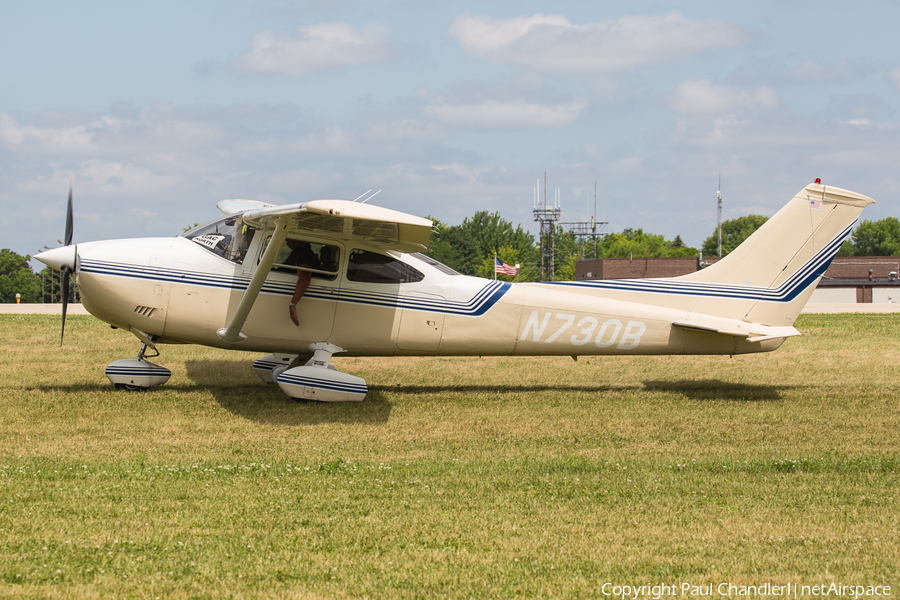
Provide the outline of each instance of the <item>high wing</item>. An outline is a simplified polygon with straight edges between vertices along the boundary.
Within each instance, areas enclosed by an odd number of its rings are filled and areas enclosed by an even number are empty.
[[[276,205],[253,200],[237,199],[228,199],[218,202],[216,206],[223,214],[228,215],[236,213],[275,207]]]
[[[342,200],[317,200],[304,203],[253,209],[243,213],[242,218],[245,224],[261,229],[274,229],[277,222],[284,221],[291,231],[304,230],[341,240],[362,239],[371,244],[402,252],[416,252],[427,250],[432,225],[432,221],[397,211],[371,205]]]
[[[234,208],[244,212],[239,216],[244,224],[259,229],[275,231],[255,270],[252,279],[241,300],[228,327],[217,330],[217,335],[222,340],[231,343],[238,343],[246,339],[241,330],[274,262],[276,256],[289,232],[308,231],[338,240],[362,239],[370,244],[401,252],[417,252],[426,250],[431,232],[432,221],[397,211],[360,203],[342,200],[317,200],[304,203],[275,206],[248,200],[226,200],[217,205],[223,211]]]

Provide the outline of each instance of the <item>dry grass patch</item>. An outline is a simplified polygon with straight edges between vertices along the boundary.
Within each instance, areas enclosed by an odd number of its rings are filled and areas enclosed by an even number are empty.
[[[258,380],[249,367],[256,355],[185,346],[164,347],[158,362],[174,371],[169,384],[145,393],[116,392],[102,374],[106,363],[137,354],[136,341],[88,317],[69,317],[65,347],[59,348],[57,318],[0,316],[0,568],[0,594],[17,597],[369,597],[478,596],[598,597],[603,583],[718,582],[823,582],[897,584],[900,564],[898,490],[898,324],[894,315],[804,316],[798,326],[812,335],[790,340],[774,354],[737,357],[515,358],[337,359],[338,368],[366,378],[372,391],[364,403],[341,405],[296,403]]]

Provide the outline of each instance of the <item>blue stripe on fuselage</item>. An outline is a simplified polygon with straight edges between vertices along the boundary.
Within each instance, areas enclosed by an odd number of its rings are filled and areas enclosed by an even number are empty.
[[[481,316],[491,309],[511,288],[510,282],[489,281],[470,299],[463,301],[408,296],[369,290],[341,288],[328,288],[312,284],[304,296],[311,299],[328,300],[346,303],[468,316]],[[145,267],[85,258],[80,261],[80,273],[119,277],[242,291],[246,290],[250,282],[250,277],[183,271],[158,267]],[[288,296],[293,295],[295,284],[289,281],[265,281],[260,293]]]
[[[630,279],[574,282],[544,282],[551,285],[579,287],[619,291],[710,297],[775,302],[790,302],[823,275],[854,225],[855,221],[830,242],[779,286],[775,288],[730,284],[684,281],[673,279]]]

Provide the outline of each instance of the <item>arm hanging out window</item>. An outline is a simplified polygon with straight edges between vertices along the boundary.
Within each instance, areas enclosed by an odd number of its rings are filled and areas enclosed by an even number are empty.
[[[340,258],[340,251],[338,247],[295,238],[288,238],[277,255],[272,270],[285,272],[296,273],[297,281],[289,305],[289,314],[292,321],[296,326],[300,326],[300,320],[297,310],[297,306],[310,285],[313,278],[333,280],[337,277]]]

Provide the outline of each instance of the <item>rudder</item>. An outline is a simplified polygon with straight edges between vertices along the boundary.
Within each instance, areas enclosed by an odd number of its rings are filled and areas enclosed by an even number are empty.
[[[771,325],[781,325],[793,323],[864,208],[875,202],[870,198],[847,190],[811,183],[803,189],[784,207],[726,257],[703,270],[676,278],[679,281],[767,288],[765,297],[756,301],[741,319]],[[705,312],[716,314],[715,308],[711,305]]]

